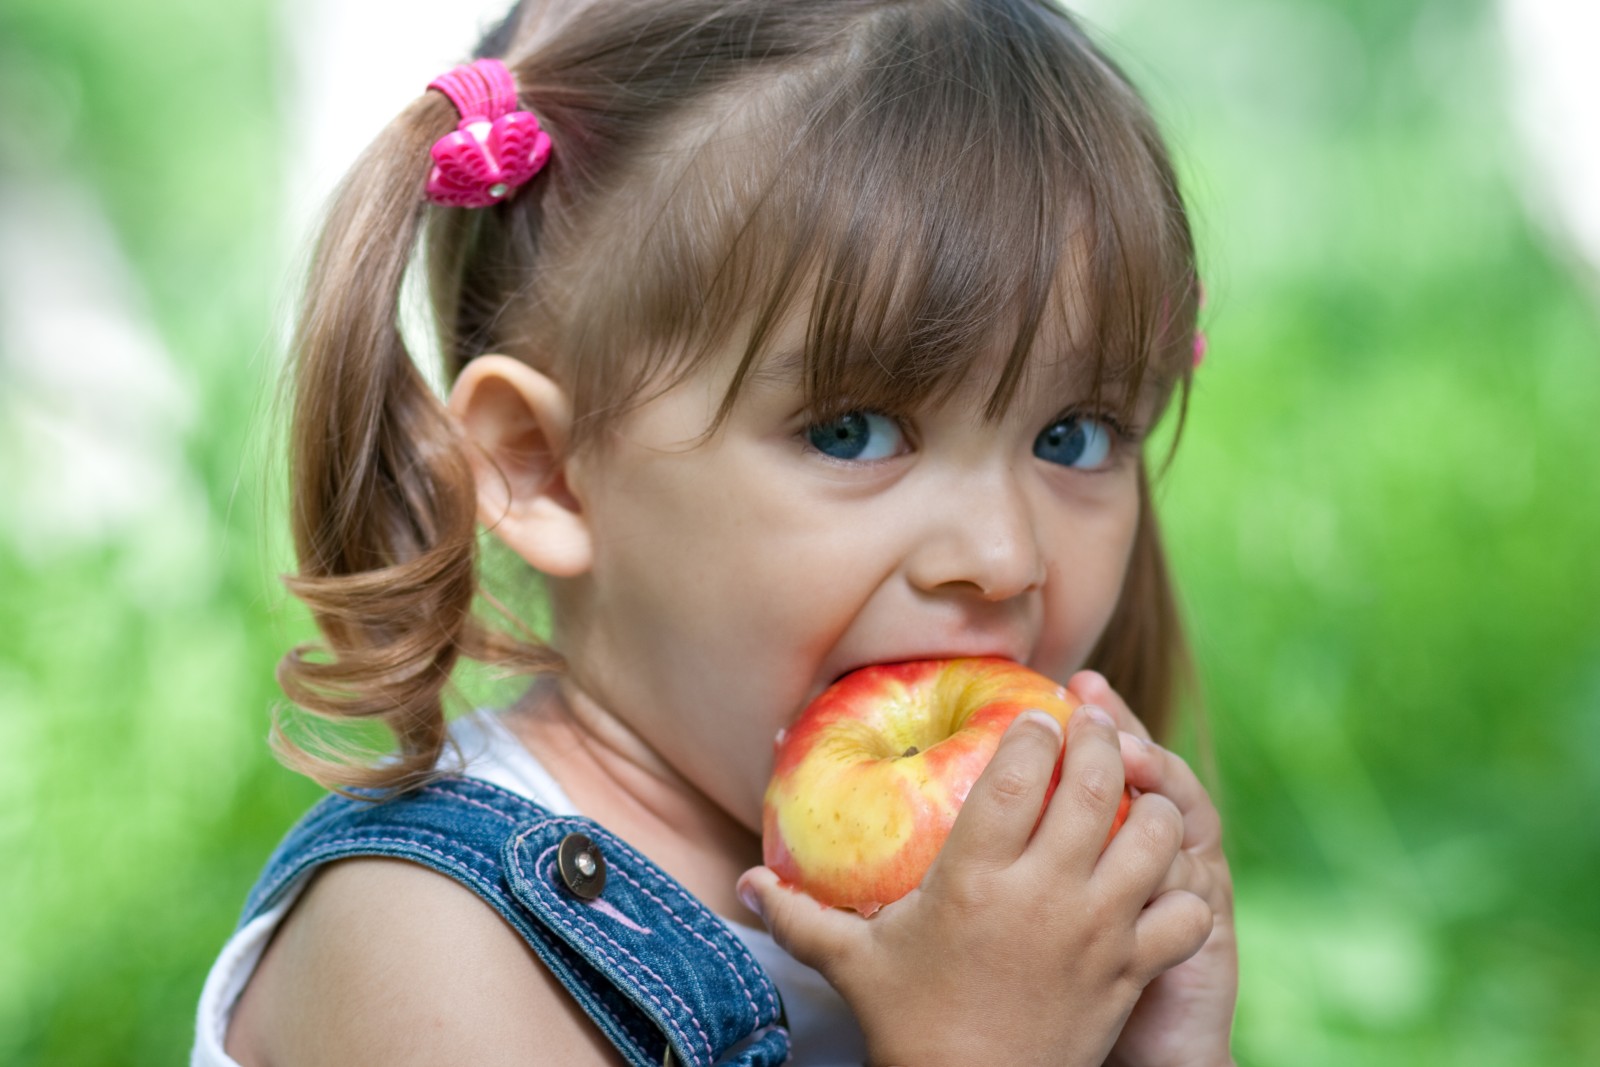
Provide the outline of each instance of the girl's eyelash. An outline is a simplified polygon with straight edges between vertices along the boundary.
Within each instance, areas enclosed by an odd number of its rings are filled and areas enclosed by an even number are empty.
[[[794,420],[800,427],[800,432],[816,426],[832,423],[851,415],[879,416],[895,423],[900,430],[910,436],[915,424],[911,417],[882,408],[849,404],[840,406],[830,406],[824,409],[806,409],[797,413]]]
[[[801,409],[796,416],[811,425],[834,421],[852,414],[879,415],[903,425],[909,420],[906,414],[868,405],[837,401]]]
[[[1142,443],[1144,435],[1143,429],[1131,426],[1114,413],[1106,410],[1075,409],[1069,408],[1056,415],[1047,425],[1053,425],[1058,422],[1074,419],[1093,421],[1104,425],[1111,429],[1119,441],[1125,445],[1136,446]]]
[[[913,424],[907,417],[880,409],[843,404],[822,409],[811,409],[800,411],[795,418],[798,424],[797,436],[804,439],[811,428],[832,422],[852,414],[875,415],[892,420],[906,436],[909,442],[913,439]],[[1114,412],[1102,409],[1067,408],[1050,419],[1046,426],[1073,419],[1093,421],[1108,427],[1113,433],[1119,446],[1136,448],[1143,443],[1146,430],[1129,424]]]
[[[915,423],[909,418],[880,408],[847,405],[839,408],[829,408],[820,412],[816,410],[805,410],[798,412],[793,421],[799,426],[799,433],[803,435],[811,428],[833,423],[852,415],[877,416],[890,420],[910,438]]]

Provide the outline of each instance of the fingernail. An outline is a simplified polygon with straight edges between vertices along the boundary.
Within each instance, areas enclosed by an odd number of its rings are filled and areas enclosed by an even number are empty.
[[[1135,734],[1124,732],[1119,732],[1121,742],[1136,751],[1145,751],[1149,750],[1151,746],[1149,742]]]
[[[764,919],[760,906],[760,899],[750,884],[742,880],[736,885],[736,892],[741,903],[751,912]]]
[[[1079,713],[1097,724],[1114,727],[1116,721],[1103,709],[1091,703],[1080,706]]]
[[[1025,721],[1037,723],[1045,727],[1058,739],[1062,736],[1062,727],[1055,717],[1039,709],[1028,709],[1021,713],[1013,725]]]
[[[1089,683],[1088,688],[1104,687],[1109,689],[1109,685],[1104,675],[1097,671],[1090,669],[1086,669],[1080,673],[1080,677]],[[1084,687],[1080,685],[1080,689]]]

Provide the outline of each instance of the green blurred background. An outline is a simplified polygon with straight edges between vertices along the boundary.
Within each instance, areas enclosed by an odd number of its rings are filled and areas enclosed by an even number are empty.
[[[1237,1042],[1242,1065],[1556,1065],[1600,1062],[1600,501],[1600,284],[1537,190],[1540,170],[1513,122],[1514,79],[1502,16],[1488,0],[1209,0],[1205,3],[1102,2],[1089,10],[1157,107],[1184,163],[1208,274],[1211,345],[1179,456],[1162,485],[1164,514],[1204,675],[1218,795],[1231,829],[1244,969]],[[199,985],[267,851],[318,790],[274,765],[264,745],[276,658],[309,629],[275,579],[288,568],[272,422],[281,329],[305,235],[292,204],[314,194],[287,161],[300,147],[290,42],[306,4],[7,0],[0,17],[0,780],[0,1063],[166,1064],[186,1059]]]

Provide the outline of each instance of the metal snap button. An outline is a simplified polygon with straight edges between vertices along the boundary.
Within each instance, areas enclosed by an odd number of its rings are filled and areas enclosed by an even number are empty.
[[[562,840],[558,848],[558,871],[566,888],[583,900],[593,900],[601,894],[606,881],[606,863],[599,847],[586,835],[579,833],[570,833]]]

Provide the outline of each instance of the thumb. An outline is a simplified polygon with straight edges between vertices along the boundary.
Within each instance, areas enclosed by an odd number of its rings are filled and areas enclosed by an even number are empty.
[[[770,868],[761,866],[746,871],[737,882],[738,896],[745,906],[760,917],[776,942],[797,960],[827,975],[846,947],[861,936],[860,925],[866,921],[854,913],[826,906],[802,891],[784,884]]]

